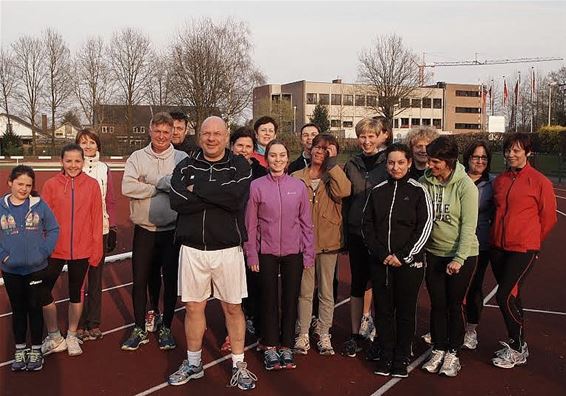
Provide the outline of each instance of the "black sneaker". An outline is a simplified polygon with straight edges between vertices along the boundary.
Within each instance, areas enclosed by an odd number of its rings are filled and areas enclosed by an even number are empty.
[[[141,344],[145,344],[149,342],[148,336],[146,331],[140,327],[135,326],[128,339],[122,343],[121,349],[130,351],[137,350]]]
[[[379,375],[385,376],[389,376],[391,373],[391,368],[392,364],[391,360],[383,359],[379,359],[376,363],[376,369],[374,370],[374,374]]]
[[[175,348],[176,346],[175,340],[171,332],[170,328],[161,325],[158,331],[158,340],[159,348],[162,350],[171,350]]]
[[[401,378],[407,378],[408,376],[408,369],[407,371],[408,362],[406,361],[396,361],[392,364],[391,368],[391,372],[390,373],[392,377]]]
[[[360,345],[359,346],[360,340],[356,337],[354,336],[349,339],[343,344],[342,353],[342,355],[350,357],[356,357],[357,353],[361,351],[362,349]]]

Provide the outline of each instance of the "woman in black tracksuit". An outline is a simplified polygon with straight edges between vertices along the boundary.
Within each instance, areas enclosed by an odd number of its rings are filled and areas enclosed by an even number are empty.
[[[402,144],[393,144],[386,149],[386,165],[388,179],[374,187],[371,191],[364,209],[363,224],[364,238],[372,256],[370,267],[375,311],[375,320],[378,346],[380,351],[375,374],[399,377],[406,377],[411,350],[411,345],[415,330],[415,315],[418,292],[424,276],[423,248],[432,229],[432,204],[426,189],[408,175],[411,164],[411,153],[408,147]]]

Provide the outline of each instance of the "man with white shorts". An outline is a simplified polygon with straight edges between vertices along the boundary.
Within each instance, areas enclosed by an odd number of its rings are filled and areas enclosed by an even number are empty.
[[[220,117],[211,116],[202,123],[199,135],[200,148],[193,157],[186,158],[178,164],[173,173],[170,196],[171,206],[178,214],[176,233],[176,242],[181,244],[179,264],[178,290],[186,309],[185,324],[185,333],[187,344],[187,357],[176,372],[169,376],[169,384],[182,385],[192,379],[204,377],[201,357],[203,336],[206,328],[205,310],[207,299],[212,295],[220,301],[225,317],[228,334],[231,340],[233,369],[230,384],[244,390],[254,389],[257,378],[247,369],[244,360],[245,318],[241,306],[242,298],[248,297],[242,244],[247,237],[243,219],[244,209],[251,179],[251,169],[244,157],[233,155],[227,148],[229,134],[226,124]]]

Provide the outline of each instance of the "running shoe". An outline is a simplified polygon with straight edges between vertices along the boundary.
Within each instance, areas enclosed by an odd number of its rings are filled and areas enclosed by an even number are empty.
[[[442,365],[438,373],[450,377],[455,377],[461,369],[461,365],[458,357],[457,356],[455,351],[446,352]]]
[[[247,369],[247,362],[237,362],[235,367],[233,367],[232,371],[232,375],[229,384],[232,387],[237,387],[242,390],[250,390],[255,388],[257,380],[257,376]]]
[[[368,339],[372,342],[375,336],[376,332],[376,331],[372,316],[370,315],[363,315],[361,321],[359,333],[363,338]]]
[[[197,366],[189,365],[188,360],[184,360],[179,368],[175,373],[171,374],[168,378],[168,384],[176,386],[186,384],[189,380],[194,379],[202,378],[204,375],[204,371],[202,363]]]
[[[271,348],[267,348],[264,352],[264,363],[265,369],[269,371],[274,370],[278,370],[282,368],[281,366],[281,362],[280,357],[275,347],[269,347]]]
[[[253,320],[251,318],[247,318],[246,321],[246,330],[249,334],[254,335],[256,334],[256,331]]]
[[[391,360],[383,359],[378,359],[376,363],[376,367],[374,371],[374,374],[384,376],[389,376],[391,372],[391,368],[392,364]]]
[[[407,378],[408,376],[408,366],[409,362],[407,360],[399,361],[395,360],[397,361],[394,361],[391,367],[391,371],[390,373],[392,377],[401,378]]]
[[[475,350],[477,347],[478,343],[476,330],[470,330],[465,332],[464,338],[463,347],[470,350]]]
[[[506,353],[507,347],[507,345],[511,345],[513,342],[513,340],[510,340],[507,342],[500,341],[500,344],[505,346],[502,349],[498,350],[494,353],[495,357],[499,357]],[[524,355],[527,359],[529,355],[528,347],[526,342],[523,342],[523,343],[521,351]]]
[[[93,341],[102,339],[103,338],[103,334],[99,328],[95,328],[87,331],[85,333],[83,340],[89,340]]]
[[[352,336],[351,338],[346,341],[343,345],[342,351],[342,355],[350,357],[356,357],[357,353],[361,351],[363,349],[359,345],[360,340],[358,339],[362,337],[360,337]]]
[[[144,331],[141,327],[135,326],[132,332],[126,341],[122,344],[121,349],[130,351],[137,350],[141,344],[145,344],[149,342],[147,331]]]
[[[153,310],[151,310],[146,313],[145,322],[145,330],[148,332],[156,332],[159,328],[162,323],[162,315],[157,312]]]
[[[61,352],[67,350],[67,344],[65,338],[61,336],[53,337],[48,335],[44,340],[42,344],[41,351],[44,357],[52,353]]]
[[[292,369],[296,368],[296,365],[294,361],[293,354],[292,350],[289,348],[282,348],[278,350],[279,354],[281,368],[288,369]]]
[[[422,368],[430,373],[438,373],[441,367],[446,353],[445,351],[435,350],[433,349],[429,358],[423,365]]]
[[[67,334],[66,340],[68,355],[71,356],[77,356],[82,354],[83,352],[80,346],[83,342],[75,335]]]
[[[78,338],[82,341],[88,340],[89,335],[89,331],[85,329],[78,329],[76,334],[77,338]]]
[[[40,348],[32,348],[29,353],[26,368],[27,371],[39,371],[43,368],[43,364],[44,360]]]
[[[303,355],[307,355],[308,351],[310,348],[310,344],[309,335],[307,334],[300,334],[300,335],[296,337],[295,342],[293,349],[295,353],[301,354]]]
[[[321,334],[320,337],[319,341],[317,343],[318,350],[321,355],[330,356],[335,354],[331,341],[331,335],[329,334]]]
[[[26,370],[28,356],[30,352],[30,348],[16,348],[15,354],[14,356],[14,360],[11,366],[11,370],[15,372],[19,371],[23,371]]]
[[[504,347],[503,351],[496,357],[492,359],[492,363],[497,367],[509,369],[514,367],[517,365],[521,365],[526,364],[528,355],[528,349],[526,348],[526,344],[524,344],[521,351],[517,351],[510,346],[509,344],[502,342],[502,344]]]
[[[162,350],[170,350],[175,349],[176,345],[175,340],[171,332],[170,328],[166,327],[162,325],[159,329],[158,334],[158,340],[159,348]]]

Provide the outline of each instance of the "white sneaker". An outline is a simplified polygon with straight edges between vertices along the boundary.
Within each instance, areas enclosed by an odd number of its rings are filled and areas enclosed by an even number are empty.
[[[329,334],[321,334],[320,337],[319,341],[317,343],[318,350],[321,355],[330,356],[335,354],[331,341],[331,335]]]
[[[421,336],[424,342],[430,345],[432,344],[432,342],[431,333],[429,332]]]
[[[504,346],[502,349],[496,351],[494,354],[495,357],[499,357],[503,356],[506,352],[508,344],[512,343],[511,342],[505,343],[507,342],[500,341],[500,344]],[[526,342],[523,342],[522,351],[521,351],[526,359],[529,357],[529,352],[528,347]]]
[[[457,356],[455,352],[447,352],[445,355],[444,360],[440,369],[437,373],[445,375],[449,377],[455,377],[461,369],[461,365]]]
[[[81,350],[80,344],[82,344],[82,341],[77,337],[73,335],[68,334],[66,338],[66,341],[68,353],[69,356],[77,356],[83,353],[82,348]]]
[[[438,373],[439,370],[443,362],[446,353],[445,351],[435,350],[433,349],[430,356],[429,360],[423,364],[422,368],[430,373]]]
[[[65,351],[67,347],[66,339],[61,336],[54,338],[48,335],[44,340],[41,347],[41,351],[43,356],[50,355],[48,354]]]
[[[505,346],[502,350],[498,351],[499,355],[492,359],[492,363],[497,367],[504,368],[512,368],[517,365],[521,365],[526,364],[528,355],[528,350],[525,343],[523,346],[521,352],[515,350],[507,343],[502,342],[500,343]]]
[[[372,341],[373,341],[374,338],[376,333],[375,327],[372,316],[371,315],[365,316],[367,315],[363,315],[361,321],[359,333],[361,336]]]
[[[306,355],[307,354],[310,347],[309,335],[307,334],[300,334],[297,338],[296,336],[295,343],[293,349],[294,352],[300,354]]]
[[[477,347],[478,343],[476,330],[470,330],[465,332],[464,338],[463,347],[470,350],[475,350]]]

